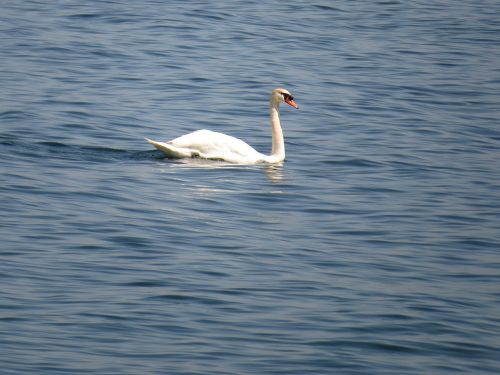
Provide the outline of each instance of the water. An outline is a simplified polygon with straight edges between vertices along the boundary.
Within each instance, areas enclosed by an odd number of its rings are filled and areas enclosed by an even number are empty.
[[[37,2],[3,1],[0,17],[0,221],[1,225],[0,292],[0,361],[2,374],[451,374],[499,374],[500,318],[500,183],[499,2],[351,1],[266,2],[80,1]],[[276,166],[233,166],[215,162],[167,160],[142,138],[166,139],[203,127],[240,137],[264,153],[271,148],[266,104],[271,90],[279,85],[291,90],[302,109],[282,108],[287,154],[286,163]]]

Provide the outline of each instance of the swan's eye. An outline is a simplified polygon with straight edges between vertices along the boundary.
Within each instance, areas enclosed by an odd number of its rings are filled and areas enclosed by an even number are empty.
[[[292,98],[294,97],[288,94],[284,93],[283,92],[284,100],[287,101],[293,101],[294,98]]]

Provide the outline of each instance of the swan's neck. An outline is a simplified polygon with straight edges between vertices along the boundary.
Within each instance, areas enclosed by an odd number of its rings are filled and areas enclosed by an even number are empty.
[[[281,126],[279,116],[279,103],[271,101],[270,106],[270,117],[272,132],[272,152],[270,157],[273,159],[272,162],[279,162],[285,160],[285,149],[283,132]]]

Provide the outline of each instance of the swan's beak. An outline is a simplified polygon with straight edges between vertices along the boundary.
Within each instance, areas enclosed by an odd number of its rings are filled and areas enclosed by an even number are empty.
[[[299,109],[299,107],[293,100],[289,99],[285,99],[285,102],[291,106],[297,109]]]

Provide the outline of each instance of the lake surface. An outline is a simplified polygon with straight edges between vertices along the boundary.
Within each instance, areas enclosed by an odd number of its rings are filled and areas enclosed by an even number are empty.
[[[48,2],[3,0],[0,16],[0,370],[1,374],[496,374],[500,371],[500,1],[308,1],[304,2],[64,1]],[[290,89],[301,109],[281,108],[288,159],[279,166],[239,166],[210,161],[166,159],[142,138],[167,140],[202,127],[238,136],[262,152],[269,152],[268,96],[278,85]]]

